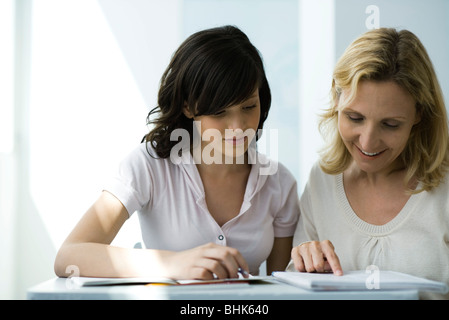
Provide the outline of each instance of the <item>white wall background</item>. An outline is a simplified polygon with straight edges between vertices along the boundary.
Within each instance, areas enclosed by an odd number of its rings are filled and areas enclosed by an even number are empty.
[[[263,55],[273,95],[273,103],[267,127],[279,130],[278,157],[292,172],[299,181],[301,193],[321,142],[316,126],[318,113],[327,105],[332,69],[338,57],[352,40],[367,29],[366,21],[370,16],[365,10],[370,4],[379,7],[379,25],[406,28],[416,33],[426,46],[437,70],[446,98],[449,94],[449,2],[444,0],[338,0],[35,0],[1,0],[0,8],[0,299],[24,299],[27,288],[54,276],[53,261],[57,249],[84,212],[98,196],[104,182],[112,173],[123,156],[138,144],[146,132],[145,119],[148,110],[155,105],[159,79],[173,52],[188,35],[201,29],[226,24],[235,24],[245,31]],[[137,219],[133,216],[114,243],[130,247],[139,240]]]

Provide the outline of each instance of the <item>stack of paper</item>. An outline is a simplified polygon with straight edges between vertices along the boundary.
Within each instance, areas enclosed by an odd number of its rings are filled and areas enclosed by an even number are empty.
[[[319,291],[328,290],[392,290],[411,289],[423,291],[432,291],[444,294],[448,292],[448,285],[444,283],[430,280],[398,272],[378,270],[372,273],[364,271],[347,271],[341,276],[336,276],[331,273],[314,273],[292,272],[273,272],[273,277],[279,281],[283,282],[306,289]]]

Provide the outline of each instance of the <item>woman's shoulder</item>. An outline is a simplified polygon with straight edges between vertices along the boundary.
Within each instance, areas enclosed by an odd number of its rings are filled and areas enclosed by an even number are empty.
[[[312,165],[312,166],[309,172],[309,176],[304,188],[303,195],[305,197],[311,197],[316,198],[316,196],[321,195],[316,199],[320,199],[324,194],[328,197],[332,194],[338,193],[338,180],[340,175],[335,175],[326,173],[322,170],[319,160]]]
[[[423,191],[424,193],[427,197],[436,198],[441,199],[439,200],[445,202],[449,204],[449,196],[448,198],[449,192],[449,177],[447,173],[444,178],[443,178],[438,186],[433,188],[429,191]]]
[[[259,172],[259,175],[263,176],[267,176],[268,180],[274,180],[278,181],[282,184],[291,182],[292,183],[296,182],[295,178],[291,171],[281,162],[270,158],[263,154],[258,154],[258,159],[257,168]]]
[[[154,172],[163,172],[167,167],[171,167],[172,165],[169,158],[163,158],[159,157],[153,147],[148,143],[142,143],[135,147],[126,155],[122,161],[121,166],[129,167],[130,169],[137,170],[142,170]]]
[[[313,165],[310,171],[309,180],[310,181],[312,181],[316,183],[321,183],[327,185],[336,179],[338,175],[329,174],[323,171],[319,160],[313,164]]]
[[[148,158],[148,157],[153,158],[158,158],[157,154],[153,147],[152,148],[151,143],[145,142],[143,142],[136,146],[129,152],[129,156],[133,157],[137,157]]]

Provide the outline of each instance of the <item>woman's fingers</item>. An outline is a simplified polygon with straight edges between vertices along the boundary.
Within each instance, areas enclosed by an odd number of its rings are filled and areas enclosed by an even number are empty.
[[[334,250],[332,243],[328,240],[321,241],[323,242],[313,241],[304,243],[292,249],[292,257],[296,270],[303,272],[328,272],[332,271],[335,275],[341,275],[343,274],[339,259]]]
[[[221,262],[217,260],[209,258],[200,258],[195,266],[195,274],[194,278],[198,279],[211,280],[217,278],[221,279],[228,278],[228,272]]]
[[[218,265],[213,263],[214,269],[220,270],[220,273],[215,273],[218,278],[237,278],[239,269],[244,270],[248,272],[248,266],[246,261],[238,250],[234,248],[228,247],[212,244],[209,249],[206,255],[209,259],[216,261]],[[220,265],[223,269],[219,268]]]
[[[334,247],[330,241],[329,240],[325,240],[321,242],[321,246],[323,254],[327,261],[330,267],[330,272],[331,270],[334,274],[339,276],[344,274],[343,273],[342,268],[338,257],[335,252]]]
[[[296,270],[300,272],[306,272],[304,261],[302,256],[299,251],[299,246],[297,246],[293,248],[292,247],[291,256],[292,259]]]
[[[178,263],[185,265],[187,275],[182,277],[189,278],[210,280],[216,278],[222,279],[229,278],[237,278],[239,270],[249,272],[247,263],[241,254],[237,249],[232,248],[211,243],[183,252],[179,259]],[[248,277],[247,273],[244,277]]]

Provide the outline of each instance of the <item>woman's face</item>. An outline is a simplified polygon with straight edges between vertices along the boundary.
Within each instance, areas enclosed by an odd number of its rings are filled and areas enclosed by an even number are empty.
[[[359,83],[356,97],[352,102],[338,111],[338,129],[345,145],[354,160],[360,169],[368,173],[389,173],[403,166],[398,158],[406,146],[413,125],[419,122],[420,118],[416,111],[415,102],[411,95],[393,81],[385,81],[379,82],[366,80]],[[340,104],[349,92],[343,91],[340,100]]]
[[[236,105],[230,106],[214,115],[205,115],[192,117],[196,122],[197,127],[202,126],[196,130],[201,134],[202,142],[203,157],[219,150],[225,158],[233,159],[237,157],[241,157],[247,151],[249,146],[257,131],[260,119],[261,106],[260,108],[259,90],[257,88],[248,99]],[[218,157],[215,153],[214,157]],[[207,159],[202,159],[207,162]]]

